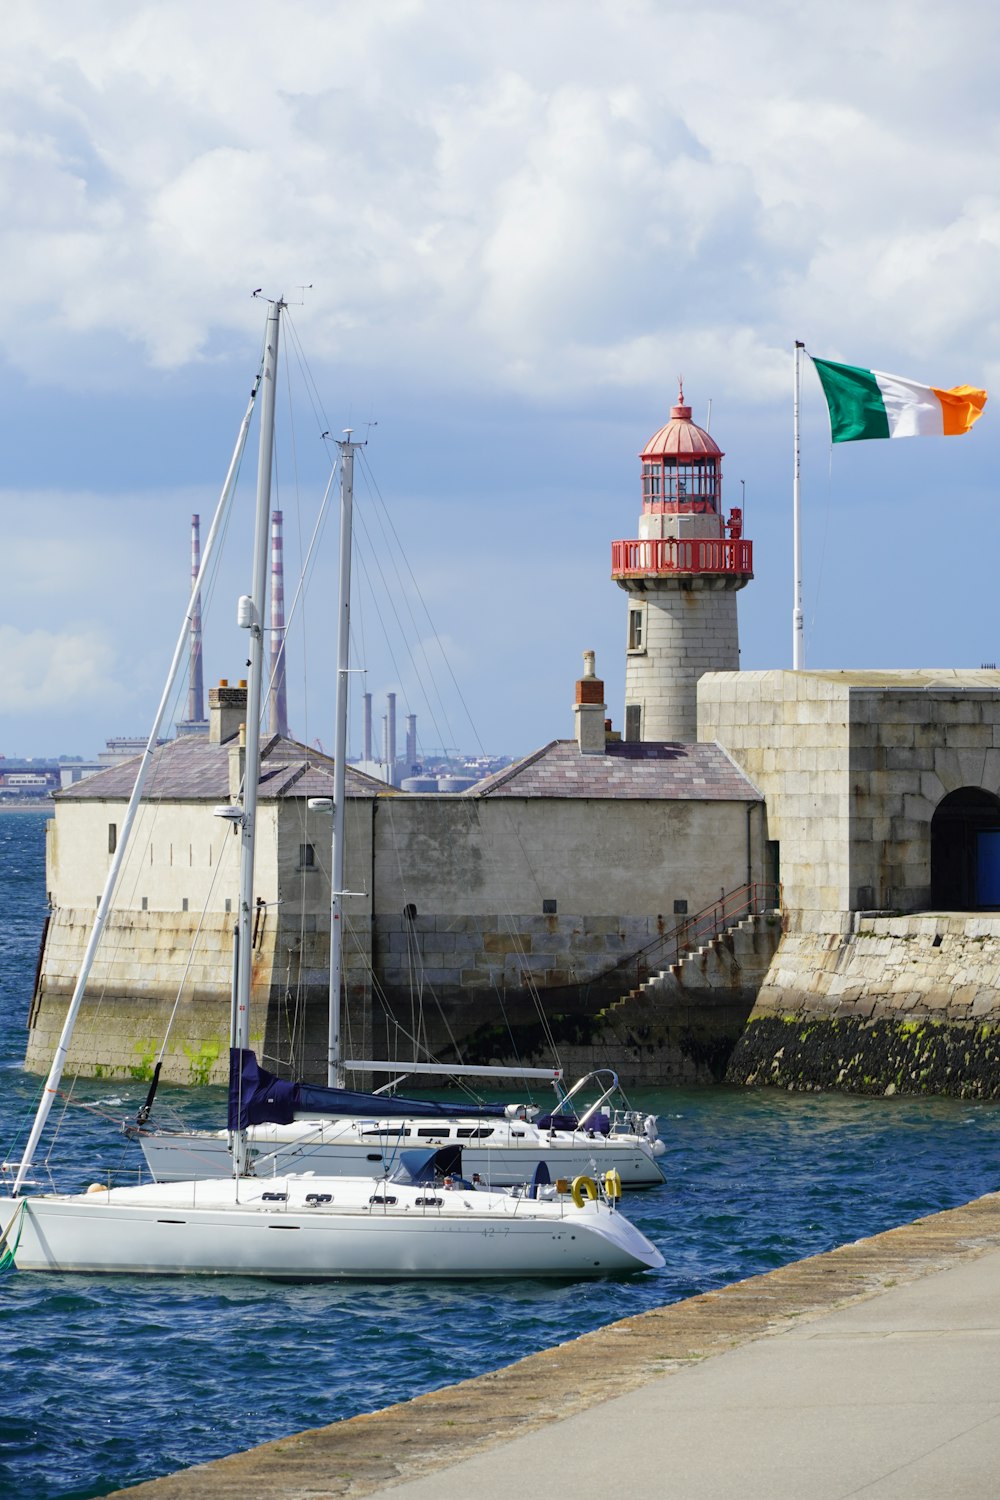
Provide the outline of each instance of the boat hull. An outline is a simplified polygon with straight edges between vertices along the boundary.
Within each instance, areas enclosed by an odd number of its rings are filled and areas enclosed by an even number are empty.
[[[404,1143],[436,1150],[454,1144],[461,1148],[464,1175],[478,1174],[492,1188],[515,1187],[532,1178],[538,1161],[544,1162],[552,1180],[588,1175],[597,1177],[616,1170],[625,1189],[651,1188],[664,1181],[659,1163],[664,1146],[636,1137],[590,1137],[568,1132],[535,1132],[531,1138],[515,1138],[505,1127],[498,1144],[482,1145],[446,1126],[439,1132],[413,1128]],[[381,1129],[375,1122],[303,1121],[287,1126],[254,1126],[247,1133],[248,1152],[259,1177],[311,1170],[324,1176],[338,1177],[381,1172],[390,1167],[402,1143],[398,1127]],[[167,1182],[199,1177],[228,1177],[232,1171],[228,1132],[144,1132],[139,1136],[149,1170],[157,1181]]]
[[[512,1277],[592,1277],[659,1268],[663,1257],[627,1219],[603,1203],[512,1199],[500,1203],[498,1194],[307,1178],[254,1182],[181,1183],[0,1200],[0,1223],[19,1270],[101,1274],[245,1276],[292,1280],[421,1279]],[[329,1201],[307,1204],[308,1195]]]

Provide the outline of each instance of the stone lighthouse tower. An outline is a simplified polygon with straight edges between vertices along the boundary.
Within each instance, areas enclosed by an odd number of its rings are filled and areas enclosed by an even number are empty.
[[[736,593],[752,579],[752,544],[742,538],[742,512],[733,509],[725,521],[721,501],[721,449],[709,433],[695,424],[681,388],[669,420],[648,442],[641,454],[643,500],[638,539],[612,543],[612,578],[628,593],[628,624],[625,699],[625,740],[694,742],[697,732],[697,682],[706,671],[739,669],[739,651]]]

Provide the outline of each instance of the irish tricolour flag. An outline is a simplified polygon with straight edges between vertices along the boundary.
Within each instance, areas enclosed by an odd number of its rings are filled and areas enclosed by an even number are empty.
[[[968,386],[946,389],[931,387],[891,374],[813,358],[828,404],[833,442],[929,435],[955,435],[967,433],[981,414],[987,399],[986,391]]]

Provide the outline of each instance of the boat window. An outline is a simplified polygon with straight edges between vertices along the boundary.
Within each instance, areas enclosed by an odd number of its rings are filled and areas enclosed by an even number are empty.
[[[525,1132],[521,1130],[512,1130],[511,1133],[512,1137],[518,1138],[522,1138],[525,1136]]]
[[[493,1127],[479,1127],[477,1128],[459,1128],[456,1133],[459,1138],[466,1139],[485,1139],[493,1134]]]
[[[442,1137],[448,1134],[448,1129],[440,1127],[423,1127],[418,1129],[416,1133],[419,1138],[435,1138]],[[459,1131],[460,1136],[463,1133]]]
[[[385,1126],[371,1129],[361,1131],[362,1136],[388,1136],[392,1135],[401,1136],[409,1136],[411,1133],[407,1127]]]

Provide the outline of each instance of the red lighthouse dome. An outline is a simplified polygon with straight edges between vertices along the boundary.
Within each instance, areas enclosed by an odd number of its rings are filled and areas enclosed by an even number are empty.
[[[694,514],[719,513],[721,504],[721,459],[724,453],[709,433],[692,421],[692,408],[684,403],[683,387],[681,383],[677,404],[671,409],[670,420],[654,434],[641,452],[643,487],[643,508],[645,514]]]

